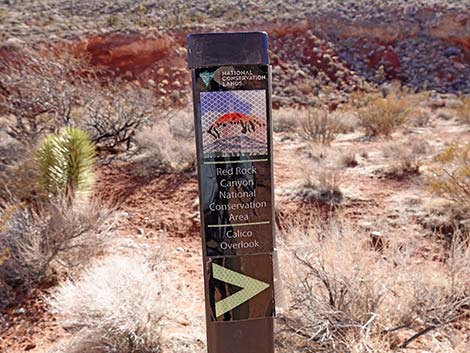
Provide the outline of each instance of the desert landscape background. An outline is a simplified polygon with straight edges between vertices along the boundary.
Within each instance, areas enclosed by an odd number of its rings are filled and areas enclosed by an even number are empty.
[[[263,30],[269,33],[273,83],[274,172],[278,253],[283,290],[277,293],[276,348],[278,353],[307,352],[370,353],[469,353],[470,342],[470,1],[421,0],[303,1],[134,1],[4,0],[0,2],[0,352],[67,353],[197,353],[205,351],[203,277],[190,74],[186,66],[186,35],[197,32]]]

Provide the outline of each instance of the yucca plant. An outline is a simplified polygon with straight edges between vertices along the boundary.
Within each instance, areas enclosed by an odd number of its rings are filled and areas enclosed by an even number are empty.
[[[64,197],[69,203],[78,197],[86,197],[89,193],[94,183],[95,179],[93,171],[93,166],[95,161],[96,151],[95,145],[91,142],[87,133],[79,129],[70,127],[65,129],[58,135],[50,135],[46,137],[36,153],[35,158],[37,164],[39,183],[47,193],[50,198]]]

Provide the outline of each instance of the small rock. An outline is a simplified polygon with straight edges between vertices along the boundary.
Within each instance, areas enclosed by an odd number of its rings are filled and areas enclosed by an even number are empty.
[[[11,50],[18,50],[24,47],[25,43],[24,41],[18,38],[12,37],[3,42],[2,46],[6,49]]]
[[[437,118],[440,119],[447,121],[452,119],[453,117],[452,113],[444,111],[441,111],[437,114]]]
[[[24,308],[19,308],[15,310],[15,314],[20,315],[26,314],[27,310]]]
[[[459,100],[455,99],[450,99],[446,101],[446,107],[447,107],[451,109],[455,109],[459,108],[463,106],[463,102]]]

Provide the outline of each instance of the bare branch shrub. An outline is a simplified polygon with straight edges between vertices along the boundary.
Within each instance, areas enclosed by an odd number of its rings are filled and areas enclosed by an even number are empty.
[[[73,109],[82,98],[84,90],[83,85],[85,74],[90,71],[86,58],[77,58],[65,51],[35,50],[26,48],[14,56],[1,56],[0,61],[0,112],[7,120],[6,132],[12,137],[21,143],[34,145],[40,135],[56,131],[57,128],[70,123]]]
[[[191,114],[187,112],[176,112],[170,116],[170,119],[160,120],[151,127],[147,127],[138,132],[136,136],[137,154],[135,160],[137,164],[137,173],[144,177],[150,177],[162,173],[178,173],[193,170],[195,166],[195,146],[194,142],[193,119]]]
[[[85,120],[78,123],[90,133],[91,140],[97,145],[99,150],[115,151],[122,149],[129,150],[132,142],[137,131],[150,121],[154,112],[153,99],[152,93],[138,88],[116,86],[116,88],[109,88],[97,87],[88,97],[88,103],[85,109]]]
[[[70,266],[83,265],[102,249],[106,235],[110,225],[107,221],[111,212],[98,203],[78,204],[56,203],[44,205],[40,210],[21,205],[13,205],[14,211],[0,232],[0,244],[2,249],[8,249],[9,257],[0,267],[0,278],[12,287],[28,288],[40,282],[50,274],[51,270],[55,265]],[[2,210],[0,214],[5,215],[12,209],[11,206]]]
[[[161,333],[163,326],[163,320],[169,308],[169,301],[166,295],[169,290],[168,286],[169,277],[165,275],[165,269],[162,264],[152,265],[143,257],[135,255],[126,257],[112,256],[95,265],[85,272],[79,280],[69,280],[63,284],[48,298],[48,302],[53,312],[58,313],[61,325],[74,334],[73,339],[64,346],[52,351],[55,352],[82,353],[109,353],[113,352],[128,353],[156,353],[161,351]]]
[[[411,241],[405,246],[392,240],[378,252],[370,244],[370,236],[340,218],[329,222],[314,220],[308,224],[304,222],[285,231],[283,252],[284,268],[289,270],[286,275],[292,303],[289,310],[281,319],[278,340],[286,353],[299,350],[306,352],[329,352],[346,353],[375,351],[388,352],[399,346],[405,347],[418,337],[432,330],[442,328],[451,329],[448,325],[469,315],[468,308],[470,300],[470,253],[468,248],[460,245],[446,254],[446,262],[442,264],[425,261],[418,262],[413,258],[414,246]],[[406,333],[399,336],[395,333],[402,330]]]
[[[315,109],[311,109],[301,121],[301,137],[308,141],[329,146],[331,143],[343,129],[343,125],[338,115],[330,114],[325,110]]]
[[[412,108],[406,98],[393,96],[390,96],[385,98],[376,98],[368,102],[366,106],[363,108],[358,109],[359,124],[365,129],[367,135],[372,136],[388,136],[407,121]]]

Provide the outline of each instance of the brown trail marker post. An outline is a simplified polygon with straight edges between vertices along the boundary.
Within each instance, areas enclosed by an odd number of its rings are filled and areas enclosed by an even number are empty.
[[[274,353],[273,322],[275,314],[273,269],[274,235],[274,206],[272,168],[271,73],[268,56],[268,35],[263,32],[238,32],[197,34],[188,35],[188,62],[192,75],[198,167],[206,308],[207,344],[209,353]]]

